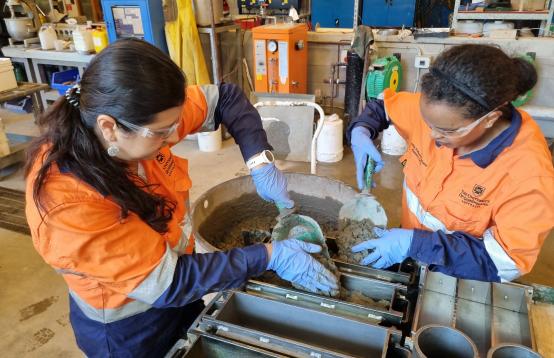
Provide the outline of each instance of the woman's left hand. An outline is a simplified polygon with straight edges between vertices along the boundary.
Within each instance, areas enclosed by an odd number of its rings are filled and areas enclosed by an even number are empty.
[[[372,250],[361,262],[362,265],[370,265],[375,268],[382,269],[387,268],[397,263],[401,263],[408,255],[414,232],[414,230],[400,229],[393,229],[387,230],[376,227],[373,232],[377,238],[368,240],[352,247],[352,251],[356,253],[365,250]]]
[[[289,208],[289,209],[294,207],[294,202],[290,197],[287,188],[287,180],[283,173],[272,163],[258,167],[252,170],[251,174],[258,193],[261,198],[267,201],[274,202],[279,209]]]

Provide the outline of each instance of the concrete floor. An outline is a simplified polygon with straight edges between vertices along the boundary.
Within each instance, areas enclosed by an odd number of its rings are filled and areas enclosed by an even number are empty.
[[[63,281],[36,253],[28,236],[0,229],[0,281],[3,285],[0,297],[0,327],[5,327],[0,333],[0,352],[7,357],[79,357],[83,356],[76,346],[68,317],[67,289]],[[220,151],[213,153],[203,153],[198,151],[196,142],[184,141],[173,148],[175,153],[188,159],[193,186],[191,193],[191,200],[195,200],[200,194],[215,185],[235,177],[248,174],[238,149],[232,140],[227,140]],[[373,191],[387,212],[391,226],[399,225],[400,215],[400,194],[402,178],[401,167],[396,158],[387,156],[385,170],[376,176],[377,188]],[[554,287],[554,235],[551,234],[547,240],[533,272],[522,279],[526,282],[534,282]],[[352,155],[348,151],[341,162],[334,164],[318,164],[318,175],[331,177],[352,185],[356,184]],[[29,116],[19,116],[0,110],[0,117],[3,118],[9,132],[31,135],[37,132]],[[10,177],[0,182],[0,186],[19,189],[24,189],[23,172],[19,171]],[[280,168],[287,171],[309,173],[309,163],[277,162]]]

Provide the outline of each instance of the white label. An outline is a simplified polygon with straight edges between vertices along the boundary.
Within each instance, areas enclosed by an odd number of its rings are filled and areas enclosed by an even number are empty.
[[[285,297],[289,299],[296,300],[298,299],[298,296],[294,295],[286,294],[286,296]]]
[[[381,321],[383,318],[384,317],[380,316],[369,313],[368,316],[368,318]]]
[[[267,338],[263,337],[259,337],[259,341],[263,343],[268,343],[271,341]]]
[[[286,84],[288,77],[288,42],[284,41],[279,41],[278,43],[279,69],[279,75],[280,83],[282,84]]]
[[[323,307],[331,309],[335,309],[335,305],[333,304],[327,304],[323,302],[322,302],[319,304]]]
[[[217,329],[225,332],[228,332],[229,330],[227,327],[223,326],[221,326],[221,325],[217,327]]]
[[[266,75],[267,73],[266,58],[266,47],[265,40],[256,40],[255,43],[255,61],[256,75]]]
[[[310,352],[310,357],[320,358],[323,356],[319,353],[315,352]]]

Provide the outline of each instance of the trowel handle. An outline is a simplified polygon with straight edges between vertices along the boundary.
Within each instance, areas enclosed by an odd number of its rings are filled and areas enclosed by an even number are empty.
[[[373,176],[375,168],[375,162],[373,159],[369,158],[368,159],[364,172],[364,176],[365,188],[369,193],[371,191],[373,182]]]

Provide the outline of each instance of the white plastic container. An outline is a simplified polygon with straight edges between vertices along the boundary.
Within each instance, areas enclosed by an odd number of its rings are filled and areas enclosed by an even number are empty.
[[[73,32],[73,40],[76,51],[82,54],[89,54],[94,52],[94,44],[93,40],[92,31],[87,29],[85,26],[78,26]]]
[[[479,34],[483,32],[483,24],[482,22],[478,22],[471,20],[462,20],[457,22],[457,25],[455,29],[455,33],[458,34]]]
[[[400,135],[395,128],[395,126],[391,124],[387,129],[383,131],[381,143],[381,149],[383,153],[390,155],[399,156],[404,154],[407,149],[407,143]]]
[[[216,131],[208,132],[201,132],[197,133],[198,140],[199,150],[203,152],[213,152],[221,149],[222,145],[222,140],[221,125]]]
[[[42,50],[50,50],[55,48],[55,43],[57,39],[57,34],[53,25],[49,24],[45,24],[40,28],[39,33],[39,38]]]
[[[483,33],[485,37],[486,37],[490,36],[491,32],[495,31],[496,30],[507,30],[514,29],[514,23],[510,22],[500,21],[496,21],[492,22],[488,22],[484,24],[483,29]]]
[[[319,162],[335,163],[343,159],[343,121],[335,113],[329,116],[325,116],[325,120],[320,134],[317,140],[317,153],[316,157]]]
[[[13,65],[12,67],[11,59],[7,58],[0,58],[0,92],[12,89],[17,87],[17,83],[15,75]]]

